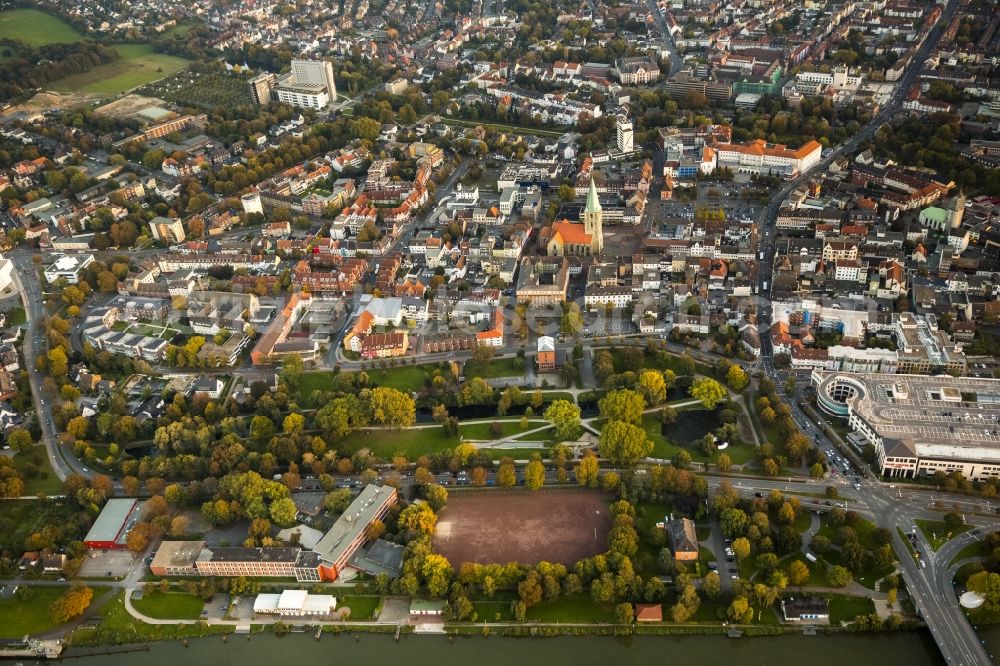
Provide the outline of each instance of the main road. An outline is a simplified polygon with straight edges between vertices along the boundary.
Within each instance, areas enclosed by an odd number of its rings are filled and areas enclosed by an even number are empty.
[[[44,299],[38,277],[38,268],[32,260],[32,254],[15,250],[7,256],[15,265],[13,278],[24,305],[27,323],[22,351],[24,365],[27,371],[34,409],[41,433],[41,441],[46,448],[51,467],[61,481],[73,473],[80,473],[87,470],[73,455],[66,455],[58,441],[51,411],[51,395],[47,405],[42,393],[42,384],[44,378],[37,368],[36,357],[46,352],[44,318]]]
[[[944,551],[930,566],[913,560],[907,544],[895,528],[910,531],[917,517],[924,517],[925,512],[917,501],[908,502],[892,496],[883,485],[876,481],[865,479],[861,481],[860,498],[867,504],[878,524],[891,530],[893,534],[893,544],[902,566],[903,579],[947,663],[951,666],[985,666],[993,663],[956,602]],[[890,98],[877,114],[848,141],[831,152],[810,169],[788,183],[773,197],[762,218],[759,250],[763,253],[757,283],[761,306],[759,317],[761,331],[769,331],[771,318],[769,290],[773,285],[773,269],[775,254],[775,226],[778,209],[792,191],[815,174],[824,172],[834,159],[842,155],[850,155],[863,143],[873,138],[878,129],[896,113],[917,79],[919,72],[957,11],[959,0],[949,0],[940,18],[921,44]],[[769,334],[761,336],[763,365],[771,377],[777,376]],[[934,555],[928,544],[924,543],[924,551],[930,560]]]

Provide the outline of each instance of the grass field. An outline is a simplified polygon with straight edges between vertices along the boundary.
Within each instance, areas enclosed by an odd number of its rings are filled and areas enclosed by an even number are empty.
[[[453,448],[460,443],[460,439],[447,437],[442,427],[436,426],[425,428],[415,428],[400,430],[362,430],[354,432],[342,440],[340,448],[353,453],[363,448],[369,448],[373,454],[387,458],[400,453],[413,460],[421,455],[437,452],[447,448]]]
[[[380,596],[345,596],[337,599],[338,608],[348,607],[351,609],[350,620],[367,620],[373,618],[376,609],[379,605],[380,601]]]
[[[952,530],[942,521],[935,521],[923,519],[915,519],[917,525],[935,551],[952,538],[971,528],[971,525],[964,524],[953,530]]]
[[[23,492],[25,496],[34,495],[41,493],[48,495],[62,494],[62,484],[52,468],[44,447],[39,446],[26,453],[17,454],[12,459],[15,467],[21,472],[25,484]]]
[[[540,603],[527,610],[526,620],[531,621],[571,623],[615,622],[614,610],[611,606],[595,603],[588,594],[564,596]]]
[[[831,625],[837,626],[841,621],[853,621],[856,616],[861,615],[869,614],[875,611],[874,605],[871,599],[866,597],[861,597],[834,595],[829,598],[830,621]]]
[[[58,91],[119,94],[170,75],[186,67],[189,61],[176,56],[155,53],[150,45],[140,44],[114,45],[120,57],[117,61],[98,66],[89,71],[73,75],[52,83],[51,88]]]
[[[54,43],[72,43],[82,40],[83,36],[70,25],[59,18],[34,9],[13,9],[0,12],[0,37],[22,41],[32,46],[36,46]]]
[[[476,423],[472,424],[465,424],[460,427],[461,436],[463,439],[478,440],[491,440],[494,438],[490,431],[491,423]],[[537,420],[530,420],[527,429],[520,428],[520,419],[511,421],[506,421],[498,420],[501,426],[501,433],[500,438],[510,437],[545,425],[548,422]],[[532,437],[544,438],[544,434],[540,433]]]
[[[206,603],[199,597],[185,593],[173,592],[150,592],[144,594],[142,599],[133,599],[133,604],[138,611],[150,617],[161,619],[197,619]]]
[[[124,607],[123,591],[119,591],[101,608],[99,624],[95,627],[82,627],[75,630],[68,640],[70,644],[80,646],[104,645],[143,642],[149,640],[162,640],[233,633],[233,626],[194,624],[149,625],[136,621]]]
[[[486,364],[467,362],[464,367],[464,372],[467,378],[479,377],[486,378],[513,377],[523,376],[525,361],[516,357],[512,358],[495,359]]]
[[[20,638],[26,635],[32,635],[52,628],[59,625],[50,618],[50,605],[64,593],[65,589],[58,587],[33,587],[30,593],[31,597],[27,600],[22,602],[15,599],[0,599],[0,636],[7,638]]]
[[[433,371],[438,369],[436,365],[426,366],[404,366],[382,369],[377,368],[363,371],[368,375],[368,385],[389,387],[408,392],[417,391],[424,386],[425,381]],[[334,373],[328,371],[304,372],[299,381],[298,391],[300,404],[310,404],[310,396],[315,391],[327,391],[332,390]]]

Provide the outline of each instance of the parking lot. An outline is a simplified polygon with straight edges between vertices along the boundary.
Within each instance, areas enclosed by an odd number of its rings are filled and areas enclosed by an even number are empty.
[[[83,561],[77,575],[82,578],[122,578],[127,575],[134,561],[132,554],[128,551],[108,550],[91,550]]]

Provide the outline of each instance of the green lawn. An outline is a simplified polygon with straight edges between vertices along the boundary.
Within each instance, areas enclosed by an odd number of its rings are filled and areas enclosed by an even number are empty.
[[[473,601],[475,616],[475,621],[487,621],[491,622],[498,621],[512,621],[514,617],[511,611],[510,605],[510,601],[498,600]]]
[[[26,323],[26,312],[24,307],[16,307],[6,311],[6,325],[10,326],[14,325],[18,325]]]
[[[831,625],[837,626],[842,621],[852,622],[856,616],[873,613],[875,609],[872,600],[866,597],[859,597],[840,595],[831,595],[829,598],[830,620]]]
[[[426,428],[414,428],[399,430],[362,430],[354,432],[342,440],[338,447],[352,453],[367,447],[377,456],[388,458],[398,453],[405,455],[408,459],[413,460],[422,455],[436,452],[457,446],[460,442],[459,438],[447,437],[442,427],[437,425]]]
[[[62,494],[62,484],[52,468],[44,446],[36,446],[26,453],[16,454],[12,460],[14,465],[21,473],[25,484],[23,492],[24,496],[35,495],[42,493],[49,495]]]
[[[13,599],[0,599],[0,636],[7,638],[21,638],[26,635],[32,635],[55,627],[59,624],[52,620],[50,614],[50,605],[65,592],[65,588],[59,587],[31,587],[30,598],[24,602]]]
[[[164,593],[156,591],[145,593],[141,599],[133,599],[133,604],[138,611],[150,617],[161,619],[198,619],[205,604],[204,600],[197,596],[178,592],[170,592]]]
[[[788,575],[792,562],[798,561],[806,565],[810,573],[810,577],[802,586],[824,587],[828,585],[826,578],[826,566],[821,562],[813,563],[808,560],[803,553],[799,552],[788,556],[781,561],[781,569]]]
[[[491,440],[495,438],[490,432],[491,423],[476,423],[472,424],[463,424],[460,428],[462,439],[479,440]],[[545,425],[547,421],[533,420],[529,421],[528,428],[522,429],[520,425],[520,419],[516,420],[498,420],[501,426],[502,433],[498,438],[504,438],[519,434]],[[542,436],[540,432],[539,435],[533,435],[532,437]]]
[[[523,435],[515,438],[515,441],[547,441],[553,438],[554,432],[554,428],[550,428],[534,433]]]
[[[572,623],[615,622],[615,615],[612,607],[595,603],[588,594],[564,596],[537,604],[528,610],[526,614],[527,621]]]
[[[368,378],[368,385],[389,387],[408,392],[414,392],[420,390],[433,371],[438,369],[437,365],[412,366],[408,365],[383,369],[379,368],[373,368],[364,371]],[[335,373],[327,371],[318,371],[303,373],[299,380],[298,396],[300,405],[310,404],[310,397],[314,391],[327,391],[332,390]]]
[[[82,40],[83,36],[70,25],[57,17],[35,9],[12,9],[0,12],[0,37],[22,41],[32,46],[37,46],[54,43],[72,43]]]
[[[525,360],[515,357],[510,358],[494,359],[486,364],[474,363],[470,361],[466,363],[463,369],[466,379],[470,379],[474,377],[491,378],[508,377],[522,377],[524,374]]]
[[[811,525],[812,516],[812,512],[806,509],[800,509],[795,521],[792,525],[798,532],[803,533],[807,531]]]
[[[350,620],[365,620],[372,619],[377,608],[379,607],[381,598],[378,596],[352,596],[338,597],[337,602],[338,608],[348,607],[351,609]]]
[[[538,454],[543,458],[547,457],[548,449],[544,448],[492,448],[487,450],[494,460],[499,460],[505,457],[509,457],[515,460],[530,460],[533,455]],[[568,466],[567,470],[570,480],[574,479]]]
[[[971,528],[971,525],[964,524],[952,530],[942,521],[934,521],[923,519],[916,519],[915,522],[935,551],[952,538]]]
[[[642,426],[654,445],[652,457],[656,458],[671,459],[681,450],[685,450],[690,454],[692,461],[700,463],[713,463],[717,461],[720,454],[724,453],[728,455],[733,464],[744,464],[750,461],[754,455],[750,445],[730,443],[727,448],[711,456],[707,456],[697,447],[680,446],[681,442],[668,440],[661,432],[660,412],[651,412],[643,415]],[[711,424],[714,414],[702,409],[678,410],[676,425],[671,427],[671,432],[678,433],[674,436],[685,441],[697,438],[714,429],[719,423]],[[697,431],[697,437],[691,436]]]
[[[75,630],[69,638],[69,644],[79,646],[87,646],[132,643],[156,640],[162,640],[232,633],[235,627],[230,626],[211,626],[201,623],[189,624],[150,625],[138,621],[129,614],[124,606],[124,592],[120,591],[101,608],[99,624],[95,627],[82,627]]]
[[[165,77],[185,68],[190,62],[186,59],[171,55],[155,53],[149,44],[120,44],[113,47],[121,58],[113,62],[97,66],[89,71],[75,74],[52,83],[51,88],[59,91],[119,94]]]
[[[949,563],[949,566],[964,559],[976,557],[981,557],[985,556],[982,542],[976,541],[962,548]]]

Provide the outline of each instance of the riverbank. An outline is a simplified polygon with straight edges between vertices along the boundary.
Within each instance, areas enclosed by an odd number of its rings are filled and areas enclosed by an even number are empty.
[[[865,634],[804,636],[800,634],[749,639],[732,639],[719,636],[629,637],[559,637],[540,640],[491,637],[403,636],[397,641],[390,635],[347,634],[325,634],[317,641],[312,633],[295,633],[284,636],[258,634],[173,641],[154,644],[140,656],[144,666],[175,666],[178,662],[215,664],[221,666],[287,660],[290,653],[298,661],[314,660],[325,664],[335,649],[338,660],[371,663],[403,659],[409,665],[458,666],[505,666],[511,663],[539,663],[572,666],[591,664],[661,662],[666,657],[671,665],[737,663],[743,666],[789,666],[802,664],[807,653],[809,666],[841,666],[845,663],[877,663],[881,666],[904,666],[943,664],[927,631],[871,635]],[[72,647],[65,655],[86,666],[126,666],[137,662],[136,654],[111,654],[84,656],[85,652]]]

